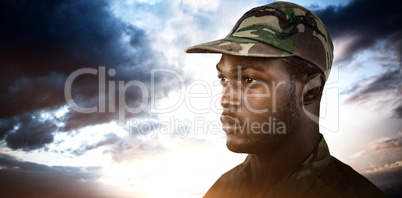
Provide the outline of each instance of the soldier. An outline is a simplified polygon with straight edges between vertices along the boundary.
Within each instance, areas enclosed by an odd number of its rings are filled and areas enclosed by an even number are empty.
[[[385,195],[373,184],[350,167],[331,156],[324,138],[319,131],[318,118],[322,91],[330,71],[333,59],[333,45],[327,28],[319,18],[306,8],[288,2],[277,2],[254,8],[244,14],[225,38],[215,41],[190,47],[185,52],[190,53],[222,53],[221,58],[216,67],[223,87],[223,95],[221,101],[223,112],[221,117],[222,127],[227,135],[227,146],[229,150],[239,153],[249,153],[244,162],[222,175],[208,191],[204,197],[232,198],[238,197],[385,197]]]

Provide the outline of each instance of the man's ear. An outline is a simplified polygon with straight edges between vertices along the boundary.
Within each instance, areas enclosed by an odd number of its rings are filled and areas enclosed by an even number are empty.
[[[307,82],[304,87],[303,92],[302,103],[303,105],[307,105],[311,104],[320,99],[323,91],[323,89],[325,82],[324,76],[320,73],[316,73],[308,76],[307,77]]]

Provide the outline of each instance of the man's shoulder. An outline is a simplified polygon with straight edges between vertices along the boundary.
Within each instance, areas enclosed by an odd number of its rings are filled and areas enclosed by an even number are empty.
[[[244,162],[240,164],[221,175],[217,181],[216,181],[215,185],[217,185],[221,187],[227,187],[227,188],[236,186],[237,185],[241,185],[241,182],[245,180],[247,176],[246,172],[245,171]]]
[[[211,197],[218,197],[222,198],[229,197],[233,197],[234,194],[238,197],[246,197],[248,196],[244,195],[248,193],[246,186],[247,186],[247,171],[245,165],[246,162],[244,162],[231,169],[219,177],[219,178],[212,186],[204,196],[204,198]]]
[[[330,197],[386,197],[382,191],[376,186],[366,178],[352,168],[350,166],[331,156],[331,161],[327,167],[318,175],[316,181],[312,185],[308,191],[305,197],[313,197],[317,195],[323,195],[322,192]]]

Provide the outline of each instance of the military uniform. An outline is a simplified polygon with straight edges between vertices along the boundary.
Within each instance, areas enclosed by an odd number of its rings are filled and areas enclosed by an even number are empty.
[[[270,188],[257,194],[250,193],[251,178],[249,157],[242,163],[221,176],[209,190],[203,198],[249,198],[247,197],[263,198],[267,197],[272,198],[284,198],[321,197],[329,198],[350,197],[387,197],[377,187],[364,177],[355,171],[349,166],[343,163],[330,155],[327,145],[323,137],[313,151],[301,165],[297,171],[290,173],[279,182]]]

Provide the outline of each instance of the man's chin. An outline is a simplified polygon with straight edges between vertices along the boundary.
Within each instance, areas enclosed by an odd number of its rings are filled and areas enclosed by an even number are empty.
[[[255,151],[255,145],[249,145],[245,142],[241,140],[234,140],[232,137],[228,136],[227,139],[226,145],[229,150],[235,153],[249,153],[247,154],[254,153]]]
[[[250,154],[250,150],[249,152],[247,149],[231,146],[227,145],[227,148],[231,151],[235,153],[244,154]]]
[[[233,134],[229,135],[227,135],[227,138],[226,145],[229,150],[235,153],[259,154],[263,153],[267,154],[272,152],[276,150],[283,145],[284,145],[285,137],[283,136],[273,136],[268,139],[265,139],[268,137],[261,136],[254,140],[244,137],[240,137]]]

